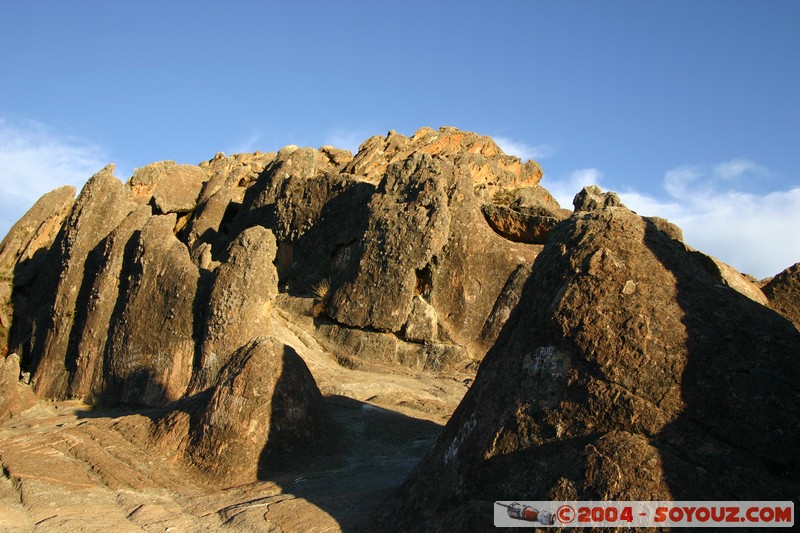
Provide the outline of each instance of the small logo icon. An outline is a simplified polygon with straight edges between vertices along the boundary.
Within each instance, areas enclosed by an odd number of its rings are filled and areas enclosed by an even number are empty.
[[[565,524],[569,524],[575,519],[576,513],[573,507],[569,505],[562,505],[557,509],[556,515],[561,523]]]
[[[543,525],[553,525],[555,521],[555,516],[551,513],[547,511],[541,511],[526,505],[522,505],[517,502],[506,504],[497,501],[496,504],[506,508],[509,516],[514,519],[532,522],[537,522]]]

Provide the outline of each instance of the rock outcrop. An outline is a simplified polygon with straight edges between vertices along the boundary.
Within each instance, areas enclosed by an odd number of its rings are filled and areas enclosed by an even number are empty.
[[[18,414],[35,405],[38,400],[28,385],[20,381],[20,359],[18,355],[11,354],[4,358],[0,366],[0,423],[13,416]]]
[[[207,405],[199,416],[199,423],[192,429],[186,453],[190,461],[215,478],[224,478],[231,485],[254,481],[283,468],[289,464],[296,464],[325,449],[324,442],[331,442],[331,429],[322,402],[322,398],[314,380],[306,365],[293,349],[268,337],[259,337],[252,340],[233,354],[218,376]]]
[[[640,217],[623,206],[618,196],[590,185],[575,196],[573,213],[562,208],[540,184],[540,165],[504,154],[490,138],[450,128],[423,128],[410,137],[393,132],[366,140],[356,154],[328,146],[317,149],[288,146],[276,152],[217,156],[196,166],[162,162],[143,167],[123,186],[108,166],[90,179],[74,201],[74,189],[61,188],[43,197],[0,244],[0,420],[19,419],[0,428],[4,473],[0,480],[0,518],[8,487],[35,493],[35,476],[63,467],[30,502],[44,502],[75,476],[118,518],[152,526],[150,517],[174,514],[125,489],[151,490],[150,467],[116,478],[109,468],[84,467],[96,458],[118,466],[153,449],[167,463],[239,501],[198,517],[196,499],[181,513],[183,523],[259,529],[297,524],[267,510],[290,490],[308,510],[312,497],[349,526],[354,511],[299,475],[324,451],[322,479],[345,471],[356,480],[379,480],[357,497],[384,512],[366,529],[469,530],[491,525],[491,503],[497,499],[564,500],[796,500],[800,470],[799,263],[761,287],[735,269],[682,243],[682,230],[664,219]],[[37,428],[35,398],[69,404],[143,413],[84,425],[85,413],[53,415],[59,403],[43,406],[53,438],[38,434],[32,460],[24,427]],[[378,503],[411,469],[476,378],[432,448],[401,489],[385,504]],[[81,524],[80,511],[69,517],[57,513],[53,524]],[[120,460],[107,457],[118,444],[127,450]],[[50,519],[36,508],[30,523]],[[371,461],[377,453],[384,459],[379,473]],[[264,482],[271,496],[254,497]],[[194,487],[181,498],[198,497]]]
[[[131,242],[132,254],[126,275],[121,281],[116,311],[109,327],[109,337],[104,364],[104,401],[143,405],[161,405],[179,399],[187,389],[191,378],[195,353],[195,323],[198,319],[195,304],[199,280],[198,268],[191,262],[187,249],[173,234],[176,215],[153,216]]]
[[[86,275],[97,267],[95,263],[100,243],[136,206],[121,182],[113,176],[114,166],[109,165],[90,179],[81,191],[51,248],[48,267],[39,277],[37,299],[40,303],[40,309],[33,326],[30,340],[20,339],[25,344],[23,354],[29,354],[34,388],[43,397],[61,398],[65,395],[69,378],[68,361],[76,356],[70,347],[70,339],[76,323],[75,318],[81,310],[77,303],[80,295],[84,291]]]
[[[800,331],[800,263],[796,263],[771,279],[762,289],[768,299],[768,305],[793,322]]]
[[[278,292],[277,281],[277,272],[273,262],[276,255],[276,247],[274,235],[264,227],[256,226],[243,231],[231,244],[227,252],[227,260],[216,269],[205,314],[204,336],[202,340],[200,366],[197,372],[198,388],[203,389],[215,382],[220,369],[225,366],[232,353],[252,339],[268,333],[272,303]]]
[[[721,284],[695,252],[606,195],[576,199],[576,214],[554,229],[500,338],[484,359],[474,384],[435,445],[386,509],[384,529],[449,530],[491,526],[493,500],[593,500],[792,499],[797,492],[800,423],[800,361],[797,357],[800,334],[774,312]]]

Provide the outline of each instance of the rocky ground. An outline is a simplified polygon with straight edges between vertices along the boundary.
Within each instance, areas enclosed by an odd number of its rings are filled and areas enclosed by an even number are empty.
[[[202,474],[178,460],[176,450],[165,447],[154,431],[165,410],[93,407],[80,401],[42,402],[0,425],[0,457],[4,474],[0,483],[0,532],[137,531],[337,531],[354,529],[408,474],[431,445],[466,390],[472,376],[466,373],[426,377],[344,368],[308,334],[303,333],[303,317],[293,316],[290,308],[312,304],[300,298],[278,313],[273,329],[283,342],[290,343],[305,360],[322,392],[326,410],[335,422],[331,438],[336,444],[322,456],[259,481],[231,486]]]
[[[542,186],[540,165],[504,154],[490,138],[452,128],[423,128],[410,137],[393,132],[366,140],[355,155],[339,149],[285,147],[277,152],[217,156],[197,166],[158,161],[139,170],[123,184],[110,165],[91,177],[75,199],[73,187],[58,189],[42,197],[0,243],[0,503],[0,526],[6,530],[289,531],[491,531],[493,500],[797,500],[800,489],[800,338],[798,308],[800,265],[761,283],[684,243],[680,228],[663,219],[640,216],[594,185],[583,188],[573,200],[574,211],[564,210]]]

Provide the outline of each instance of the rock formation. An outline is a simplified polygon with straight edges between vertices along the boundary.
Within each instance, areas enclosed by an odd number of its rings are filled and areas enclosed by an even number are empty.
[[[798,393],[800,333],[773,311],[720,283],[703,258],[652,222],[629,211],[614,198],[589,189],[576,197],[576,214],[555,228],[537,259],[519,301],[498,340],[481,365],[476,380],[430,452],[395,497],[382,517],[385,529],[441,531],[491,526],[493,500],[709,500],[790,500],[797,494],[800,450],[800,407]]]
[[[284,492],[312,494],[342,524],[351,524],[354,506],[282,477],[282,472],[307,472],[314,460],[324,461],[322,479],[336,471],[378,483],[354,496],[379,511],[367,529],[467,530],[491,522],[491,503],[498,499],[794,499],[800,456],[798,264],[773,279],[762,288],[724,263],[683,244],[681,230],[664,219],[640,217],[623,206],[618,196],[590,185],[575,195],[574,212],[562,208],[541,184],[540,165],[504,154],[492,139],[452,128],[423,128],[410,137],[393,132],[366,140],[355,154],[328,146],[318,149],[287,146],[276,152],[217,156],[196,166],[159,161],[140,169],[123,185],[108,166],[90,179],[78,196],[68,186],[43,196],[0,244],[0,418],[27,422],[0,426],[0,455],[9,483],[0,485],[0,519],[5,485],[27,492],[29,502],[45,501],[78,478],[83,489],[102,482],[95,504],[143,527],[168,521],[175,508],[131,495],[149,489],[147,465],[121,482],[93,460],[124,466],[126,460],[105,457],[116,445],[152,451],[166,464],[239,501],[219,508],[214,517],[184,507],[180,525],[260,528],[314,525],[265,511]],[[134,409],[148,416],[124,415],[119,420],[58,422],[29,449],[24,424],[37,427],[35,407],[62,421],[37,400],[86,402],[97,409]],[[379,501],[414,466],[438,428],[467,393],[419,467],[385,505]],[[251,494],[261,483],[272,483],[268,504]],[[81,518],[58,515],[52,524],[80,528]],[[31,484],[48,469],[60,470],[41,489]],[[369,462],[383,452],[389,476]],[[32,523],[49,519],[27,504]],[[381,444],[365,452],[360,439]]]
[[[793,322],[798,329],[800,329],[800,263],[796,263],[779,274],[772,279],[762,288],[767,297],[771,307]]]

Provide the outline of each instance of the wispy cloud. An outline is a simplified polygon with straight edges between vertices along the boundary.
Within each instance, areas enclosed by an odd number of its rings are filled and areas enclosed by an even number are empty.
[[[232,154],[243,153],[252,153],[261,148],[260,144],[262,136],[256,132],[251,132],[249,136],[238,140],[232,145],[222,151],[228,155]]]
[[[747,191],[747,185],[771,174],[767,168],[745,159],[734,159],[711,166],[687,165],[668,170],[664,176],[662,184],[665,194],[659,196],[632,190],[617,191],[624,204],[641,215],[667,218],[682,228],[687,243],[730,264],[739,270],[763,278],[776,274],[800,260],[800,187],[760,194]],[[571,208],[572,197],[585,185],[596,184],[608,191],[603,174],[597,168],[576,170],[564,179],[543,183],[564,207]]]
[[[497,144],[507,155],[514,155],[524,160],[532,159],[537,160],[545,159],[553,156],[556,152],[555,147],[551,144],[546,143],[532,146],[516,140],[506,137],[492,137]]]
[[[341,149],[350,150],[353,154],[357,153],[359,146],[368,138],[373,135],[362,130],[356,129],[333,129],[325,137],[324,144],[333,146]]]
[[[60,134],[40,123],[32,121],[13,122],[0,118],[0,199],[0,236],[4,236],[12,224],[18,220],[33,203],[45,193],[62,185],[70,184],[80,188],[86,180],[108,163],[108,158],[102,148],[92,142]]]

